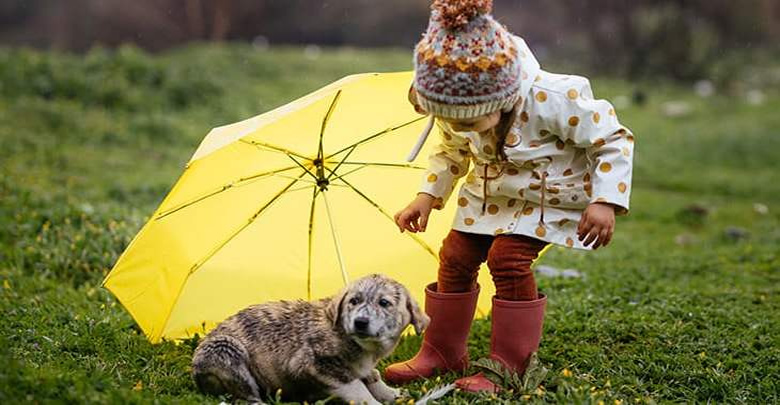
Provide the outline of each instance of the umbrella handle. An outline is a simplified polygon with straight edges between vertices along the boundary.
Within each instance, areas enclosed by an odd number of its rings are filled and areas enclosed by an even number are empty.
[[[428,136],[431,131],[435,121],[435,116],[431,115],[428,122],[426,126],[420,135],[416,143],[410,153],[407,157],[407,161],[410,162],[414,161],[422,148]]]

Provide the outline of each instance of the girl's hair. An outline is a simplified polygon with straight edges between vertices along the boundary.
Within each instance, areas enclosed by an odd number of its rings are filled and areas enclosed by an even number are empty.
[[[519,101],[513,107],[511,111],[507,112],[501,112],[501,116],[497,125],[490,130],[496,135],[497,141],[497,155],[500,161],[504,161],[508,160],[503,150],[506,137],[513,126],[516,119],[516,111],[519,105]],[[408,99],[418,113],[427,113],[418,105],[416,98],[416,93],[412,84],[408,92]]]
[[[498,123],[492,130],[497,139],[496,152],[500,161],[506,161],[507,158],[504,152],[504,145],[506,138],[516,119],[516,110],[519,104],[515,104],[511,111],[507,112],[502,112]]]

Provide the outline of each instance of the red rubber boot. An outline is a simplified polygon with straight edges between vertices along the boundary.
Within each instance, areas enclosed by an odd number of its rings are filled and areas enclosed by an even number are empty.
[[[430,319],[430,323],[423,336],[423,341],[419,351],[413,358],[407,361],[393,364],[387,367],[384,374],[386,380],[394,384],[405,384],[418,379],[426,378],[450,371],[464,371],[468,366],[467,339],[476,307],[479,290],[479,285],[475,290],[464,293],[442,293],[436,292],[436,283],[431,283],[426,289],[425,309]]]
[[[506,367],[514,370],[521,375],[524,373],[532,353],[538,350],[543,328],[544,313],[546,302],[546,295],[539,293],[539,299],[531,301],[505,301],[493,297],[491,343],[491,351],[490,358],[500,362]],[[497,392],[501,389],[480,373],[476,375],[459,379],[455,381],[456,386],[464,391],[477,392],[482,391]]]

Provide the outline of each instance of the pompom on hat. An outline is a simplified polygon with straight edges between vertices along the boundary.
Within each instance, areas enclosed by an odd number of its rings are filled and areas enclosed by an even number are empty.
[[[419,106],[434,116],[457,119],[468,119],[491,113],[498,110],[509,111],[520,98],[521,69],[518,50],[507,29],[491,17],[492,0],[434,0],[428,27],[415,49],[414,61],[415,77],[413,85]]]

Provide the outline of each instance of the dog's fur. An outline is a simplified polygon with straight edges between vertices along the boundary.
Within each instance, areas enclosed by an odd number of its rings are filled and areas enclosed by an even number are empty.
[[[193,356],[193,377],[200,390],[213,395],[228,394],[234,398],[256,401],[281,389],[283,398],[293,400],[316,400],[332,395],[349,402],[375,404],[381,401],[391,401],[398,397],[399,391],[385,385],[375,367],[378,361],[393,351],[403,330],[411,323],[419,335],[430,321],[409,294],[408,290],[398,282],[381,275],[372,275],[354,281],[335,296],[313,302],[297,301],[270,302],[246,308],[218,325],[198,346]]]

